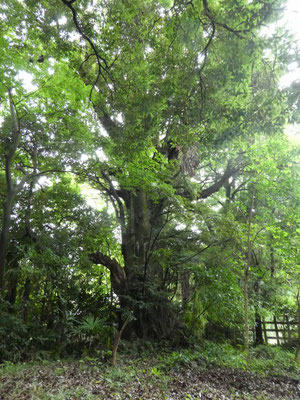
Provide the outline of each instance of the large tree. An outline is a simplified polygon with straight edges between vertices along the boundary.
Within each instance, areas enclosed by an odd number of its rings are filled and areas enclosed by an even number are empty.
[[[176,284],[173,274],[186,280],[184,256],[177,264],[169,258],[176,258],[176,248],[164,249],[165,237],[173,233],[180,216],[221,189],[231,177],[241,172],[245,165],[242,153],[225,161],[224,153],[230,140],[238,137],[245,138],[261,132],[268,134],[281,130],[285,122],[285,102],[277,86],[278,74],[282,69],[282,59],[276,54],[277,63],[266,55],[276,50],[281,55],[277,41],[263,39],[259,33],[262,26],[276,18],[281,2],[272,0],[239,1],[157,1],[138,0],[95,1],[57,0],[51,6],[43,1],[27,1],[8,14],[11,19],[20,20],[22,10],[25,14],[23,34],[28,37],[34,62],[42,62],[46,76],[50,62],[58,67],[64,65],[65,80],[60,80],[62,100],[71,103],[66,97],[66,90],[80,104],[89,103],[99,127],[91,126],[94,151],[82,140],[82,151],[86,157],[64,161],[76,175],[87,181],[109,199],[114,208],[119,224],[119,238],[122,257],[121,261],[111,257],[101,247],[90,254],[90,258],[94,263],[104,265],[110,272],[112,288],[117,296],[124,315],[129,312],[135,317],[131,325],[139,337],[166,337],[178,322],[171,301],[170,285]],[[90,120],[90,113],[86,110],[79,115],[75,112],[69,117],[75,124],[81,119]],[[59,97],[59,87],[46,84],[45,94]],[[224,159],[224,165],[215,170],[212,165],[215,158]],[[76,91],[86,85],[79,98]],[[208,243],[200,252],[213,243]]]

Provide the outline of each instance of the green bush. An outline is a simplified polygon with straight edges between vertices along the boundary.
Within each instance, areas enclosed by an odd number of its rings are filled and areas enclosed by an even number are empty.
[[[86,316],[82,321],[77,323],[77,325],[71,328],[68,334],[68,341],[79,348],[86,350],[89,350],[96,347],[101,345],[103,346],[110,347],[111,341],[113,334],[113,327],[107,323],[106,319],[102,319],[92,316]]]
[[[23,357],[27,350],[29,345],[28,333],[28,329],[21,318],[15,313],[10,310],[11,306],[10,304],[3,300],[0,300],[0,362],[7,361],[14,361],[12,362],[20,361]]]

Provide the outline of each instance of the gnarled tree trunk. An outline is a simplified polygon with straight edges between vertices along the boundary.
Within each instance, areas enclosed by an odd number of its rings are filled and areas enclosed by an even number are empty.
[[[146,194],[143,190],[139,189],[135,193],[123,192],[122,195],[125,200],[127,217],[126,222],[126,226],[122,236],[122,251],[124,259],[124,268],[114,259],[110,258],[99,251],[90,255],[91,260],[97,264],[102,264],[110,270],[112,288],[119,298],[121,309],[130,311],[133,315],[134,319],[130,324],[131,328],[138,337],[145,338],[153,337],[158,338],[167,337],[172,329],[172,325],[171,320],[175,320],[172,311],[172,304],[168,300],[167,296],[164,290],[164,284],[162,278],[162,268],[155,263],[151,262],[149,252],[151,245],[151,227],[149,203]]]

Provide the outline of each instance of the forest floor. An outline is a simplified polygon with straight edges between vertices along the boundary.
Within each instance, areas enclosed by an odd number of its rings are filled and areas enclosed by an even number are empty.
[[[161,353],[151,357],[149,350],[147,355],[119,354],[118,365],[113,367],[98,358],[89,357],[73,360],[39,361],[15,364],[7,363],[0,368],[0,400],[8,400],[39,399],[44,400],[53,399],[57,400],[64,399],[75,400],[79,399],[96,400],[106,400],[110,399],[123,400],[131,399],[136,400],[203,400],[209,399],[218,400],[236,399],[259,400],[300,400],[300,367],[287,362],[286,357],[277,352],[275,360],[268,360],[266,356],[261,363],[258,356],[249,364],[251,371],[241,364],[241,356],[233,362],[239,364],[239,368],[231,367],[233,358],[224,355],[215,360],[213,352],[194,352],[190,350],[182,351]],[[276,365],[278,361],[278,354],[281,359],[281,365]]]

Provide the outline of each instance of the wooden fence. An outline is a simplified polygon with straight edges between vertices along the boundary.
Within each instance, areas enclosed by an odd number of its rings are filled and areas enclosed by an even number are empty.
[[[297,340],[297,332],[298,322],[294,321],[290,321],[286,316],[285,320],[278,320],[275,316],[272,321],[268,321],[262,320],[262,329],[265,343],[281,345],[282,344],[289,344]]]

